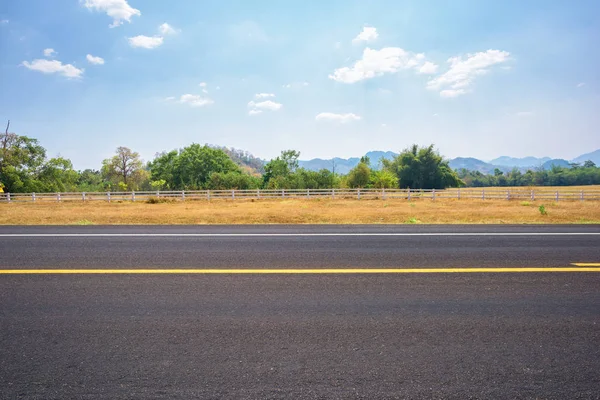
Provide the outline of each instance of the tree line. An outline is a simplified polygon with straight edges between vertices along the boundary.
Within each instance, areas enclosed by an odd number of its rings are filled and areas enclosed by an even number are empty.
[[[392,160],[381,159],[382,168],[374,169],[368,157],[363,157],[355,168],[345,175],[335,173],[333,168],[313,171],[298,167],[300,152],[293,150],[282,151],[279,156],[265,163],[247,152],[195,143],[183,148],[157,154],[153,160],[145,163],[138,153],[126,147],[118,147],[113,156],[103,161],[99,169],[75,170],[70,160],[62,157],[48,158],[45,150],[36,139],[8,132],[9,124],[5,133],[0,134],[0,190],[7,192],[84,192],[123,191],[227,189],[314,189],[337,188],[388,188],[441,189],[449,187],[474,186],[580,185],[600,183],[600,169],[590,162],[568,169],[556,167],[549,171],[530,171],[523,173],[515,170],[505,175],[498,169],[493,176],[465,170],[453,171],[433,145],[422,147],[414,145],[404,150]]]
[[[600,184],[600,170],[593,161],[587,160],[582,165],[576,164],[571,164],[569,168],[554,165],[549,171],[541,167],[523,172],[516,168],[509,172],[505,173],[499,169],[495,169],[494,173],[487,175],[477,171],[471,171],[464,169],[458,170],[458,175],[466,187],[485,187],[496,186],[505,187],[528,186],[563,186],[586,185],[593,185]]]

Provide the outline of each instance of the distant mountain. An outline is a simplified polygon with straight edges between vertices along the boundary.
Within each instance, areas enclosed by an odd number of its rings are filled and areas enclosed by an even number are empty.
[[[304,168],[308,170],[317,171],[324,169],[331,170],[335,168],[335,173],[346,174],[355,166],[360,162],[360,158],[356,158],[344,159],[336,157],[332,159],[322,159],[318,158],[304,161],[299,159],[299,167]]]
[[[464,168],[473,171],[478,171],[485,174],[493,174],[495,169],[497,168],[506,173],[516,168],[523,173],[530,169],[543,168],[549,170],[554,165],[566,168],[570,167],[569,161],[562,159],[552,159],[549,157],[529,157],[517,158],[506,156],[502,156],[488,162],[476,158],[466,157],[458,157],[450,160],[449,164],[452,169],[457,170]],[[317,171],[324,169],[332,170],[334,162],[336,173],[346,174],[360,162],[359,156],[347,159],[340,158],[328,159],[299,160],[299,166],[310,170]],[[381,169],[381,158],[392,159],[398,154],[390,151],[371,151],[365,154],[370,158],[371,166],[375,169]],[[581,164],[588,160],[593,161],[596,165],[600,166],[600,149],[593,152],[582,155],[570,161]]]
[[[249,152],[231,147],[231,148],[224,147],[211,145],[210,147],[217,149],[223,150],[231,159],[235,163],[239,166],[246,172],[252,175],[260,175],[264,173],[264,168],[265,162],[261,159],[254,156]]]
[[[494,169],[499,167],[478,159],[469,157],[465,158],[463,157],[459,157],[454,159],[450,160],[449,165],[452,169],[456,170],[465,169],[472,171],[478,171],[482,173],[487,174],[493,173]],[[500,169],[504,170],[506,167],[501,167]]]
[[[391,160],[399,154],[389,151],[371,151],[366,154],[366,155],[370,160],[372,167],[376,169],[380,169],[382,167],[381,162],[380,160],[383,158],[389,160]]]
[[[572,162],[574,162],[583,165],[584,162],[589,160],[593,162],[598,166],[600,166],[600,149],[597,149],[599,150],[581,155],[573,159]]]
[[[547,161],[542,164],[542,168],[545,170],[550,170],[554,166],[566,168],[570,168],[570,164],[567,160],[561,159],[552,159]]]
[[[335,173],[346,174],[360,162],[360,157],[355,157],[347,159],[340,158],[336,158],[330,159],[322,159],[318,158],[309,160],[299,160],[299,166],[308,170],[317,171],[324,169],[332,170],[335,164]],[[385,152],[383,151],[371,151],[365,154],[370,159],[371,165],[374,169],[380,169],[381,167],[380,159],[382,158],[391,159],[398,154],[390,151]]]
[[[517,158],[506,156],[502,156],[497,158],[490,161],[489,163],[495,165],[499,166],[514,167],[537,167],[552,159],[548,157],[536,158],[538,157],[531,157]]]

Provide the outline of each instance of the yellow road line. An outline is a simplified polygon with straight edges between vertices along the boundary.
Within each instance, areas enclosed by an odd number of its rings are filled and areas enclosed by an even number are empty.
[[[573,265],[579,267],[600,267],[600,263],[573,263],[570,265]]]
[[[546,268],[528,267],[530,268],[442,268],[382,269],[0,269],[0,275],[5,274],[222,274],[226,275],[231,274],[421,274],[444,273],[522,273],[545,272],[600,272],[600,267],[568,267]]]

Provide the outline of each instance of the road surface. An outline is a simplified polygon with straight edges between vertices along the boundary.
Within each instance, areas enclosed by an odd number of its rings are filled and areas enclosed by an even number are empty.
[[[149,398],[347,399],[430,398],[600,398],[600,226],[344,226],[94,227],[0,227],[0,398],[80,398],[84,399]],[[377,269],[394,273],[364,273]],[[102,274],[81,273],[102,269]],[[514,272],[514,267],[534,272]]]

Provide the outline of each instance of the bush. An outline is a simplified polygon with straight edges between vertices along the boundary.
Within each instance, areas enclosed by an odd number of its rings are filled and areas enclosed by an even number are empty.
[[[169,203],[171,203],[175,201],[174,199],[166,198],[161,198],[154,196],[150,196],[145,202],[145,203],[150,204]]]
[[[546,209],[544,205],[540,205],[539,207],[539,211],[541,215],[547,215],[547,213]]]

